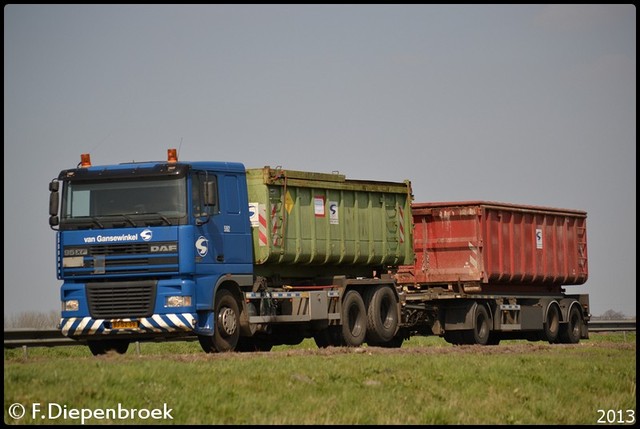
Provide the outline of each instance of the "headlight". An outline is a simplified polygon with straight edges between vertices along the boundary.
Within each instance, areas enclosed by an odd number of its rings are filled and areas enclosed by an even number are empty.
[[[191,296],[168,296],[165,300],[165,307],[186,307],[191,306]]]
[[[62,301],[62,311],[78,311],[79,307],[79,301],[77,300],[69,300],[67,301]]]

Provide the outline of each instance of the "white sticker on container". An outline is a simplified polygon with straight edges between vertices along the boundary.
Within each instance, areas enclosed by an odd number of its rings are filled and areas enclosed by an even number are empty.
[[[339,224],[338,206],[338,202],[334,201],[330,201],[329,204],[329,211],[330,216],[329,223],[335,225]]]
[[[249,206],[249,214],[251,226],[255,228],[260,226],[259,217],[259,203],[251,203],[250,201]]]
[[[542,229],[538,228],[536,230],[536,248],[539,249],[543,249],[543,236]]]
[[[314,199],[314,212],[316,217],[325,217],[325,197],[323,196],[315,196]]]

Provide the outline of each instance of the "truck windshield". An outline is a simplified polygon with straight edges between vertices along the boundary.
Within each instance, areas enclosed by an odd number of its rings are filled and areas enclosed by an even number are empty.
[[[69,181],[65,183],[63,194],[61,221],[61,229],[94,228],[106,228],[140,226],[185,224],[187,219],[186,182],[185,177],[171,178],[162,177],[146,179],[97,181]]]

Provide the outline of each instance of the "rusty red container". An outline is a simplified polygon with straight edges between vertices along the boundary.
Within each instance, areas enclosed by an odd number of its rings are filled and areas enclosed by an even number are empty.
[[[413,282],[428,284],[448,284],[457,283],[503,286],[524,286],[523,290],[537,290],[546,286],[577,285],[585,283],[588,276],[586,223],[587,213],[583,211],[482,201],[458,202],[412,203],[412,213],[414,225],[414,249],[416,257],[412,275]]]

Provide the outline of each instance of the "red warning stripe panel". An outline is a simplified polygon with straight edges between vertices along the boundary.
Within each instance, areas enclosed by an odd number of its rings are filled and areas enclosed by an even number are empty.
[[[400,243],[404,243],[405,239],[404,220],[404,212],[402,206],[399,205],[399,241]]]
[[[267,238],[267,220],[264,211],[264,206],[260,204],[259,215],[259,232],[258,230],[259,238],[259,246],[267,246],[268,243]]]

